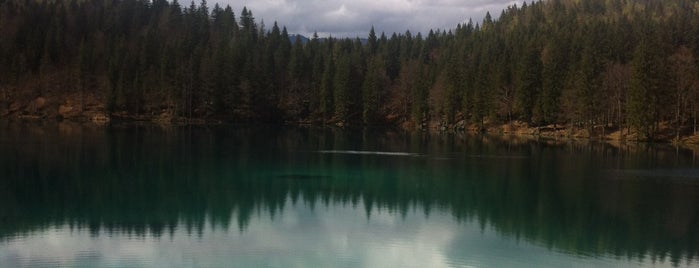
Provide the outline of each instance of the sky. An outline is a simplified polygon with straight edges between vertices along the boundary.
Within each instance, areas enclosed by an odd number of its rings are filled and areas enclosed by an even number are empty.
[[[394,32],[403,33],[409,29],[414,35],[418,32],[427,33],[431,29],[442,29],[447,30],[455,28],[457,24],[467,22],[470,18],[479,23],[489,10],[494,19],[507,7],[515,4],[519,4],[523,1],[511,0],[241,0],[215,0],[209,2],[211,7],[215,2],[223,7],[230,5],[238,17],[244,5],[251,10],[257,22],[264,21],[266,27],[270,29],[274,21],[278,22],[280,26],[286,26],[289,33],[294,34],[300,34],[310,37],[316,31],[322,38],[330,35],[337,37],[366,37],[371,27],[374,26],[378,36],[382,31],[389,35]]]

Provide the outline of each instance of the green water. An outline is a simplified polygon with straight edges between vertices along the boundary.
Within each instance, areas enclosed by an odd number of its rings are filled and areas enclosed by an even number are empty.
[[[109,127],[70,124],[0,123],[0,267],[58,267],[421,267],[632,267],[699,266],[699,161],[692,152],[665,145],[634,145],[618,148],[607,144],[583,142],[544,142],[495,136],[407,134],[386,129],[344,130],[321,128],[226,126],[161,127],[150,125],[117,125]]]

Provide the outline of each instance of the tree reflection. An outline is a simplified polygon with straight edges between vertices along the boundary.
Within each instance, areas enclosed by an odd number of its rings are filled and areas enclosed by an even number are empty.
[[[407,134],[383,130],[344,131],[331,129],[228,126],[209,126],[163,127],[148,125],[100,127],[66,124],[39,126],[32,124],[13,123],[0,125],[0,231],[0,239],[7,239],[58,225],[68,224],[73,228],[88,229],[95,235],[102,233],[162,236],[184,227],[191,235],[201,234],[206,223],[225,229],[235,226],[244,232],[252,219],[264,210],[274,217],[284,213],[285,205],[364,206],[368,218],[376,208],[404,215],[418,209],[428,217],[434,208],[447,208],[457,221],[479,223],[502,234],[571,253],[588,255],[613,254],[617,256],[692,259],[699,254],[699,184],[691,152],[652,146],[619,147],[596,143],[546,142],[491,136],[432,135],[425,133]],[[354,150],[417,153],[412,155],[323,154],[320,150]],[[662,172],[674,169],[686,170],[682,173]]]

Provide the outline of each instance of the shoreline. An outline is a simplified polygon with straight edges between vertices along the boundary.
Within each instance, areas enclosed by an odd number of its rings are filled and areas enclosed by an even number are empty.
[[[679,141],[671,139],[638,140],[632,131],[625,129],[618,129],[610,128],[590,134],[586,129],[571,127],[566,125],[530,126],[522,122],[515,121],[504,124],[489,124],[482,128],[476,126],[459,123],[448,126],[442,126],[432,123],[423,128],[408,127],[404,124],[374,124],[370,125],[360,124],[348,124],[318,120],[301,120],[278,122],[256,122],[252,120],[238,121],[213,118],[194,118],[176,117],[166,113],[154,116],[140,115],[136,116],[116,113],[111,116],[103,113],[85,113],[78,116],[64,118],[59,116],[52,118],[46,116],[32,115],[0,116],[0,122],[55,123],[59,124],[64,123],[82,125],[102,126],[128,124],[141,124],[165,127],[171,126],[239,124],[244,125],[269,125],[307,127],[316,127],[345,129],[368,128],[376,127],[383,128],[391,128],[406,132],[423,132],[432,135],[460,134],[500,136],[511,137],[548,142],[552,141],[569,142],[602,142],[618,147],[624,147],[642,144],[661,144],[699,151],[699,134],[681,136]],[[622,130],[625,134],[621,134]]]
[[[630,129],[607,125],[597,125],[586,129],[569,124],[559,124],[532,126],[525,122],[515,121],[500,123],[485,122],[481,125],[467,123],[459,116],[456,123],[449,124],[435,120],[425,121],[419,124],[415,122],[403,119],[398,115],[388,115],[382,123],[368,124],[340,121],[333,119],[325,120],[311,117],[302,119],[269,121],[253,119],[237,120],[235,116],[195,115],[189,117],[177,116],[172,108],[146,109],[142,114],[136,114],[126,111],[108,112],[104,102],[96,96],[88,94],[81,103],[78,95],[38,97],[25,102],[15,100],[0,111],[0,121],[67,122],[102,125],[118,123],[143,123],[159,125],[208,125],[231,124],[262,124],[329,127],[343,129],[347,128],[382,127],[399,129],[408,132],[428,132],[436,134],[453,133],[469,133],[473,134],[486,133],[490,135],[508,135],[536,139],[559,140],[597,141],[623,145],[631,143],[669,144],[699,151],[699,133],[690,134],[692,130],[685,127],[684,134],[677,140],[674,126],[666,122],[659,124],[656,138],[652,140],[640,140]]]

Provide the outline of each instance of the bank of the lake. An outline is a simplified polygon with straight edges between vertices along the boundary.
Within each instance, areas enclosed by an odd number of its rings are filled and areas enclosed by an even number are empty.
[[[58,122],[63,121],[77,123],[109,124],[111,122],[142,122],[168,125],[241,123],[254,124],[308,125],[347,128],[375,127],[379,126],[397,128],[407,131],[424,131],[434,133],[483,133],[520,136],[534,139],[593,140],[607,141],[612,144],[619,144],[643,142],[668,143],[686,148],[699,149],[699,133],[695,133],[690,126],[682,126],[678,139],[676,126],[666,122],[658,124],[656,134],[652,139],[642,138],[632,129],[609,124],[586,126],[567,124],[533,125],[521,121],[499,122],[485,122],[480,124],[468,123],[464,120],[457,118],[457,122],[450,124],[443,121],[431,120],[417,124],[409,119],[396,116],[388,116],[378,123],[367,125],[360,122],[349,122],[333,119],[324,119],[311,117],[302,119],[279,119],[271,121],[260,121],[254,118],[235,118],[231,116],[211,114],[207,116],[192,117],[184,115],[180,115],[169,109],[151,109],[136,113],[125,111],[109,112],[105,104],[98,96],[90,94],[83,96],[79,94],[55,94],[32,98],[17,99],[11,102],[6,109],[0,111],[0,120],[38,122]]]

